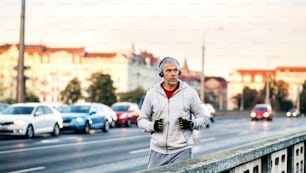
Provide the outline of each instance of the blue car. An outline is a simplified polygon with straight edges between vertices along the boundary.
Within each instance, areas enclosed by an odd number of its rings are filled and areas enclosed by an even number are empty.
[[[104,132],[108,132],[110,127],[110,123],[108,122],[108,118],[103,112],[101,108],[103,106],[99,103],[79,103],[75,104],[69,105],[69,109],[65,112],[61,113],[63,120],[63,126],[62,130],[73,130],[76,132],[85,133],[89,133],[90,128],[91,129],[100,129]]]
[[[0,113],[10,105],[6,103],[5,103],[0,103]]]

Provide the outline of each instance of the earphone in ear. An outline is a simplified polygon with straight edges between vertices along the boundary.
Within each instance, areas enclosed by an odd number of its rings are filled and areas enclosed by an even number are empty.
[[[164,77],[163,72],[164,71],[160,71],[159,74],[160,77]]]
[[[166,57],[164,58],[160,61],[159,66],[158,66],[160,70],[159,75],[160,77],[164,77],[163,71],[162,67],[161,67],[163,63],[167,60],[173,61],[177,63],[179,70],[178,75],[180,76],[181,75],[181,71],[179,62],[175,59],[171,57]]]

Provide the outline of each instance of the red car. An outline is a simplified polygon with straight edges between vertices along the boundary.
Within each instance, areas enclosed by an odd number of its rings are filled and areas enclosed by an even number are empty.
[[[117,120],[116,125],[119,126],[126,125],[124,126],[129,127],[133,124],[137,125],[137,119],[139,116],[140,110],[138,106],[138,104],[130,102],[116,102],[118,103],[114,103],[111,107],[116,113],[117,117]]]
[[[272,121],[273,117],[273,111],[271,105],[267,104],[256,104],[252,110],[251,111],[250,116],[252,121],[255,120],[257,120],[262,119]]]

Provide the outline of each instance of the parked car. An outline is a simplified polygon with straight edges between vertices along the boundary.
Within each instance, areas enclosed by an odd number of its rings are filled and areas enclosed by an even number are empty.
[[[13,104],[3,111],[0,117],[0,134],[5,135],[24,136],[28,138],[31,138],[38,134],[46,133],[50,133],[54,136],[58,136],[60,134],[60,130],[63,126],[63,120],[59,112],[54,109],[48,105],[40,103],[16,103],[18,104]]]
[[[107,116],[108,117],[108,121],[110,125],[111,128],[115,127],[117,122],[117,116],[115,111],[113,111],[111,107],[107,105],[103,104],[101,104],[101,112]]]
[[[211,123],[214,123],[214,118],[210,111],[209,110],[206,104],[202,103],[201,104],[204,110],[209,118],[210,122],[208,122],[208,125],[207,123],[206,128],[209,128]]]
[[[0,115],[2,111],[10,105],[6,103],[0,103]]]
[[[111,107],[116,113],[117,117],[117,125],[119,126],[126,125],[124,126],[129,127],[133,124],[137,125],[137,119],[139,116],[140,110],[138,104],[130,102],[116,102],[118,103],[114,103]]]
[[[138,103],[139,108],[140,110],[142,106],[144,101],[145,95],[143,95],[140,99]]]
[[[290,109],[287,113],[286,111],[286,116],[289,117],[296,117],[300,116],[300,111],[298,109],[294,108]]]
[[[206,106],[209,113],[212,118],[211,119],[212,122],[214,122],[214,118],[216,115],[216,111],[214,107],[209,103],[205,103],[205,107]]]
[[[75,132],[88,133],[89,133],[90,129],[100,129],[104,132],[108,132],[110,127],[110,122],[109,124],[108,118],[103,111],[102,104],[98,103],[74,103],[76,104],[69,105],[69,108],[67,112],[65,112],[61,113],[61,114],[63,118],[63,129],[61,130],[74,130]]]
[[[53,103],[48,104],[53,107],[55,109],[61,113],[66,112],[68,111],[69,107],[67,104]]]
[[[254,120],[258,120],[262,119],[265,120],[272,121],[274,113],[273,112],[272,108],[270,104],[256,104],[251,111],[250,116],[252,121]]]

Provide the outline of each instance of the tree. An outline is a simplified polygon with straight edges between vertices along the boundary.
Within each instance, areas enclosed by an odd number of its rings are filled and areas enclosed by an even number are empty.
[[[40,102],[39,97],[34,94],[35,93],[30,92],[26,92],[25,97],[25,102]]]
[[[103,103],[110,106],[111,105],[117,101],[115,93],[115,89],[116,89],[113,85],[113,80],[112,82],[111,77],[109,74],[105,74],[98,72],[97,73],[93,73],[89,79],[88,79],[91,83],[87,90],[88,96],[86,99],[86,101],[91,102],[96,102]]]
[[[306,114],[306,82],[305,80],[302,86],[302,90],[300,94],[300,109],[301,113],[302,113]]]
[[[139,87],[134,90],[128,92],[122,93],[119,94],[120,98],[120,101],[127,101],[131,102],[138,103],[143,95],[145,95],[145,90],[141,87]]]
[[[68,84],[64,90],[60,92],[61,96],[61,101],[62,101],[66,104],[71,104],[76,102],[80,99],[82,98],[81,89],[81,83],[77,78],[73,78]]]
[[[25,98],[24,102],[40,102],[39,97],[33,93],[28,91],[25,93]],[[9,98],[6,98],[0,101],[0,102],[9,103],[7,104],[12,104],[17,103],[15,98],[7,97]]]
[[[287,111],[291,108],[293,107],[292,101],[291,101],[287,99],[289,94],[289,84],[282,80],[278,80],[276,83],[276,85],[274,90],[274,94],[273,101],[274,99],[277,103],[279,107],[279,110],[283,111]]]
[[[287,99],[287,98],[289,94],[289,85],[285,81],[281,80],[276,81],[273,79],[270,80],[269,91],[269,98],[271,102],[272,107],[277,110],[286,111],[291,108],[292,108],[293,105],[291,101]],[[242,97],[241,93],[233,97],[234,100],[239,107],[241,106],[241,100],[243,100],[244,109],[248,109],[252,108],[255,104],[260,103],[264,103],[266,95],[266,83],[263,88],[258,92],[257,90],[251,89],[248,87],[244,87],[243,91],[243,95]]]
[[[16,99],[15,98],[7,97],[9,98],[5,98],[2,100],[0,101],[2,102],[10,104],[12,104],[16,103]]]
[[[234,100],[238,106],[239,107],[241,107],[242,100],[243,102],[243,106],[244,110],[250,110],[256,103],[260,103],[260,100],[258,91],[254,89],[252,89],[247,86],[246,85],[243,89],[243,95],[240,93],[233,97]]]
[[[272,106],[275,110],[286,111],[292,107],[293,105],[291,101],[287,99],[287,98],[289,94],[289,84],[282,80],[275,81],[274,79],[271,79],[270,82],[270,89],[269,87],[270,93],[269,98]],[[264,100],[266,93],[266,84],[263,89],[261,91],[261,100],[265,101]]]

